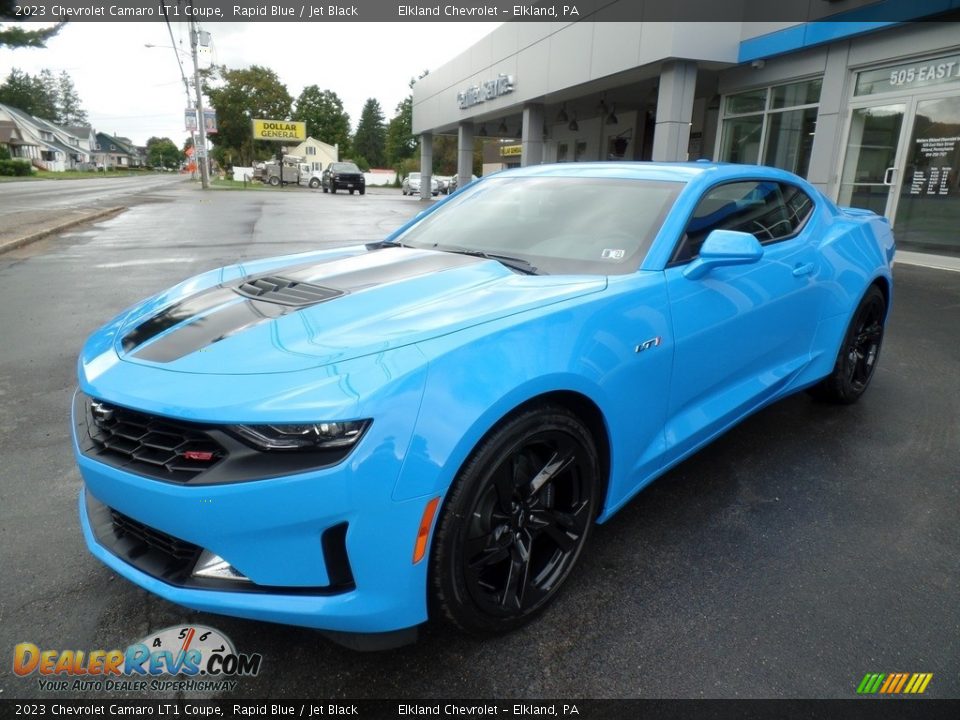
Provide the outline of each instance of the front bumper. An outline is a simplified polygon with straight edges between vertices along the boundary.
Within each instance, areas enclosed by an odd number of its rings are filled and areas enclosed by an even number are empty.
[[[341,177],[331,183],[338,189],[365,189],[365,179],[362,177],[350,178],[352,177]]]
[[[96,557],[130,581],[170,601],[197,610],[349,633],[385,633],[418,625],[426,620],[426,562],[412,563],[414,542],[427,498],[396,501],[390,496],[402,466],[396,454],[377,450],[377,437],[365,437],[355,453],[337,466],[269,479],[211,485],[194,485],[163,482],[97,461],[82,452],[77,436],[84,426],[74,417],[74,448],[84,485],[79,504],[81,524],[87,546]],[[120,552],[104,522],[103,506],[150,529],[221,556],[255,585],[238,585],[236,590],[192,586],[188,579],[165,576],[130,553]],[[342,542],[352,583],[343,583],[343,568],[331,567],[325,534],[345,526]]]

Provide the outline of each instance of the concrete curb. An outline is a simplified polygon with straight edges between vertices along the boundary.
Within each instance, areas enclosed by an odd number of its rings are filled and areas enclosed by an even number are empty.
[[[4,241],[0,241],[0,254],[19,248],[48,236],[71,228],[81,224],[103,219],[120,213],[126,210],[127,206],[117,206],[96,211],[83,216],[74,218],[59,224],[41,229],[30,234]]]

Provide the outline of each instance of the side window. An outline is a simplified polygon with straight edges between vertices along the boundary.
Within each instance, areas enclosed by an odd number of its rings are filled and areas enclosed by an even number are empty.
[[[671,262],[682,263],[696,258],[705,239],[714,229],[724,229],[752,233],[761,244],[769,244],[792,236],[802,225],[813,209],[813,202],[801,189],[771,181],[747,181],[721,185],[709,190],[699,202],[678,245]]]

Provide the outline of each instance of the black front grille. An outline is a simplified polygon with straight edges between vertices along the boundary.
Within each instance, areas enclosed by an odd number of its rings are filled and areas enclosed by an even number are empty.
[[[346,548],[346,538],[348,527],[346,522],[328,528],[321,534],[321,550],[329,579],[329,586],[282,586],[260,585],[250,582],[241,583],[217,578],[194,577],[192,573],[203,551],[201,547],[173,536],[139,521],[99,501],[88,491],[85,495],[87,514],[92,532],[99,543],[113,554],[144,573],[172,585],[185,588],[293,595],[332,595],[353,591],[356,587]]]
[[[225,449],[200,427],[170,420],[91,399],[86,405],[87,425],[89,437],[93,445],[94,455],[103,462],[151,477],[177,482],[187,482],[218,463],[227,455]]]
[[[140,568],[168,581],[177,581],[188,577],[201,553],[201,548],[143,524],[113,509],[109,509],[112,528],[118,546],[122,547],[127,559]]]
[[[245,281],[236,288],[236,292],[246,297],[293,307],[307,306],[325,301],[341,295],[342,291],[337,290],[278,276],[268,276]]]

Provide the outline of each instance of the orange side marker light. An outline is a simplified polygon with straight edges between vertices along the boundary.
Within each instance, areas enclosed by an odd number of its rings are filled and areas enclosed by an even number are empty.
[[[438,497],[428,502],[424,510],[418,531],[415,546],[413,557],[413,564],[419,563],[423,558],[425,554],[429,537],[430,531],[440,498]]]

